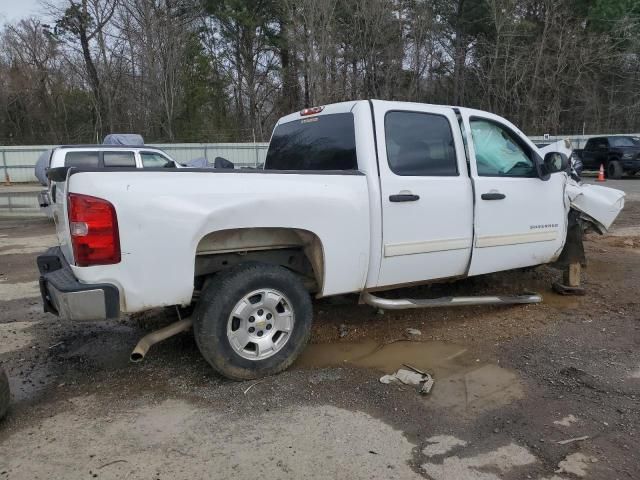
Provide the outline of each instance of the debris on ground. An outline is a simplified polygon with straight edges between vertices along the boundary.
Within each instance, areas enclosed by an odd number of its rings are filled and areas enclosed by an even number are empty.
[[[259,384],[264,382],[267,379],[263,379],[263,380],[258,381],[252,384],[246,389],[243,392],[244,395],[248,395],[246,394],[255,386]]]
[[[628,239],[623,242],[623,243],[625,246],[629,246],[633,247],[634,245],[634,241],[630,239]]]
[[[569,415],[559,420],[553,422],[554,424],[566,427],[570,427],[569,426],[577,421],[577,419],[573,414],[569,414]]]
[[[428,375],[419,392],[424,395],[429,394],[434,384],[434,382],[433,378],[429,375]]]
[[[406,369],[399,369],[393,374],[382,376],[379,381],[384,384],[396,383],[399,382],[406,385],[420,386],[419,392],[423,394],[429,394],[434,384],[434,381],[431,375],[427,373],[419,371]]]
[[[590,438],[589,436],[583,436],[579,437],[576,437],[556,442],[561,445],[564,445],[580,441],[582,441],[586,440]]]
[[[405,330],[408,335],[414,336],[418,336],[422,335],[422,332],[420,330],[412,328],[408,328]]]
[[[349,331],[348,327],[344,324],[340,324],[339,329],[339,334],[340,338],[342,338],[348,335]]]
[[[585,477],[590,463],[596,463],[598,460],[594,457],[590,457],[578,452],[567,456],[567,457],[558,464],[558,468],[554,473],[565,473],[572,474],[579,477]]]
[[[384,375],[380,378],[380,382],[384,384],[389,384],[398,381],[404,384],[409,385],[418,385],[424,380],[424,376],[419,373],[404,369],[400,369],[393,374]]]

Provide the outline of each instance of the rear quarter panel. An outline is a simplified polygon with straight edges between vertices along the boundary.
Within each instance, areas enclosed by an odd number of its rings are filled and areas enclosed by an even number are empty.
[[[71,175],[68,190],[107,199],[114,205],[117,213],[122,257],[120,264],[88,267],[72,267],[77,278],[86,283],[109,282],[119,287],[121,294],[121,311],[134,312],[155,307],[189,303],[192,298],[196,247],[203,236],[215,231],[238,228],[275,227],[304,229],[314,233],[322,241],[325,273],[321,296],[360,290],[364,286],[369,256],[369,204],[366,177],[362,175],[343,175],[219,172],[197,172],[186,169],[179,172],[88,172]]]

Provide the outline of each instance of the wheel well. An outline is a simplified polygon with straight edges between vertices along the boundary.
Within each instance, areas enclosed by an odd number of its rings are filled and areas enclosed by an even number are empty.
[[[309,289],[315,291],[321,291],[324,279],[324,255],[321,241],[314,233],[302,229],[280,228],[241,228],[213,232],[204,236],[197,245],[195,263],[195,277],[202,277],[248,261],[256,261],[283,266],[303,276]]]

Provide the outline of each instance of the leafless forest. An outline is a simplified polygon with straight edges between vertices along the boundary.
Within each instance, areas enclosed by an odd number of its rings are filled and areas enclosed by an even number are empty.
[[[267,139],[278,116],[309,106],[360,98],[392,99],[478,107],[506,116],[529,134],[556,133],[636,132],[640,130],[640,0],[72,0],[50,0],[42,5],[42,15],[5,25],[0,36],[0,144],[28,144],[93,142],[110,132],[141,132],[147,141],[247,141]]]

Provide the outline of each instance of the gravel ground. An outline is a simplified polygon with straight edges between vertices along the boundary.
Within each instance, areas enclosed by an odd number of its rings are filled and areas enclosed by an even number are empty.
[[[546,299],[541,305],[386,312],[382,316],[348,296],[317,301],[312,343],[295,366],[283,374],[257,382],[231,382],[215,375],[202,359],[190,334],[182,334],[154,347],[142,364],[129,364],[128,355],[141,335],[176,319],[171,311],[161,310],[113,322],[75,324],[41,313],[34,256],[56,240],[48,221],[8,219],[0,223],[0,359],[9,375],[14,398],[8,417],[0,423],[0,479],[78,479],[87,478],[172,479],[252,478],[268,475],[278,478],[412,479],[456,480],[535,479],[636,479],[640,474],[640,349],[640,304],[637,285],[640,278],[640,237],[624,235],[591,238],[586,242],[589,265],[584,274],[588,296],[570,298],[553,295],[548,285],[561,274],[548,267],[485,276],[451,285],[413,288],[397,292],[397,296],[436,295],[442,291],[471,294],[536,290]],[[404,362],[432,373],[436,383],[430,395],[422,396],[412,387],[380,384],[379,377],[400,367]],[[630,201],[616,225],[620,233],[640,225],[640,202]],[[406,328],[420,329],[421,335],[408,335]]]

